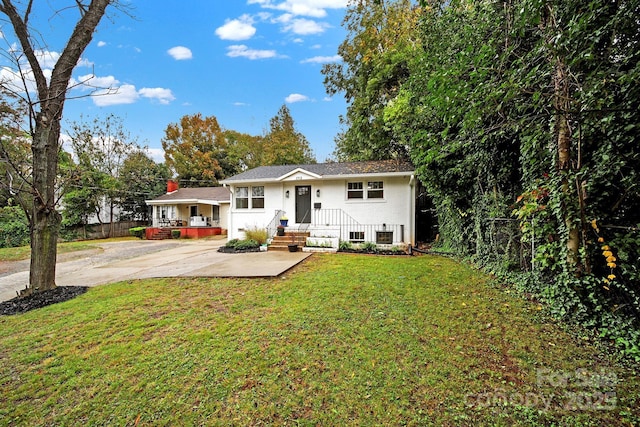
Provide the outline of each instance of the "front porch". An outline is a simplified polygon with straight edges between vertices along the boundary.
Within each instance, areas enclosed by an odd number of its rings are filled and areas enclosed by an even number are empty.
[[[218,226],[193,227],[185,226],[181,226],[177,225],[171,226],[171,225],[164,227],[147,227],[145,231],[146,239],[149,240],[154,240],[171,239],[173,230],[180,230],[180,238],[198,239],[218,235],[226,234],[226,230]]]
[[[266,228],[269,236],[273,236],[273,242],[277,242],[278,246],[284,246],[285,241],[292,241],[299,246],[337,249],[341,241],[348,242],[356,245],[368,243],[372,243],[383,248],[400,247],[409,245],[411,241],[404,224],[361,224],[341,209],[315,209],[304,216],[309,218],[309,222],[288,224],[283,231],[287,237],[278,237],[276,233],[278,229],[279,219],[285,212],[277,210],[275,215]]]

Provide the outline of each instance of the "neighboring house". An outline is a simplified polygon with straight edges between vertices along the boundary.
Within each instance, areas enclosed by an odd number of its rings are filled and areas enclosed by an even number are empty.
[[[224,233],[227,228],[228,213],[231,199],[229,189],[224,187],[179,188],[174,181],[169,181],[167,187],[167,193],[152,200],[146,200],[147,205],[152,206],[152,228],[158,229],[173,228],[178,228],[182,230],[182,235],[192,237],[203,237],[209,235]],[[147,231],[148,237],[156,230]]]
[[[391,160],[362,162],[272,166],[265,166],[252,169],[221,181],[223,185],[229,187],[232,197],[228,221],[228,238],[243,238],[245,230],[249,228],[265,228],[273,234],[281,216],[286,215],[290,229],[308,230],[312,236],[332,237],[357,243],[368,242],[391,245],[415,243],[415,217],[416,183],[414,168],[410,163]]]

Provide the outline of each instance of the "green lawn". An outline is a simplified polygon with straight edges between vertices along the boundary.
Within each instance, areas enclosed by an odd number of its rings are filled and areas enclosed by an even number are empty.
[[[542,316],[539,305],[525,301],[490,282],[488,277],[443,256],[389,257],[317,254],[295,270],[278,279],[169,279],[126,282],[95,288],[71,301],[17,316],[0,317],[0,425],[222,425],[506,425],[631,425],[639,423],[640,383],[632,366],[624,367],[586,337],[572,336]]]

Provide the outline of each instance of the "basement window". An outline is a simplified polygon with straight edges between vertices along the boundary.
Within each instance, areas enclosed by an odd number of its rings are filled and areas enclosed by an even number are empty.
[[[393,244],[393,232],[391,231],[377,231],[376,234],[376,244]]]
[[[363,243],[365,234],[364,231],[352,231],[354,232],[349,232],[349,238],[350,242],[355,243]]]

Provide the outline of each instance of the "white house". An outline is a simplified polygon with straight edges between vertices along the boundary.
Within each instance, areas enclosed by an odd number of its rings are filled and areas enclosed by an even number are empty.
[[[280,217],[287,216],[289,229],[308,230],[313,236],[334,237],[356,243],[367,242],[390,245],[415,243],[415,217],[416,183],[413,166],[407,162],[389,160],[379,161],[272,166],[258,167],[226,179],[220,182],[230,189],[232,197],[228,220],[228,238],[243,238],[246,228],[266,228],[270,233],[274,233]]]

